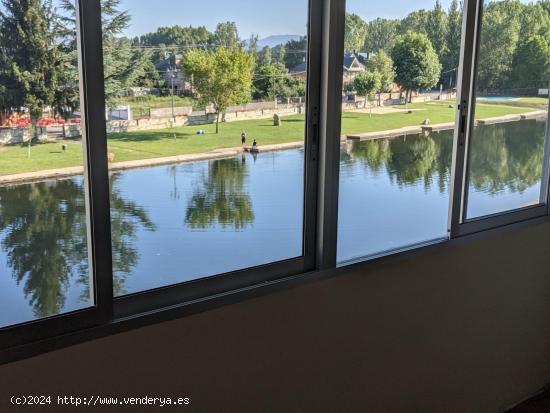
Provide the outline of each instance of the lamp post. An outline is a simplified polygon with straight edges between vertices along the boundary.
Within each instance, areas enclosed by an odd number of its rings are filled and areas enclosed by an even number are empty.
[[[174,81],[177,75],[177,70],[174,66],[174,68],[171,68],[168,70],[170,75],[171,83],[171,102],[172,116],[173,120],[175,118],[174,107]]]

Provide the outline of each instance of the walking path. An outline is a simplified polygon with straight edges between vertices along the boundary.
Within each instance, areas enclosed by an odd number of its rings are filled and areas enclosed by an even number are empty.
[[[120,162],[110,163],[109,168],[110,172],[179,163],[225,158],[237,155],[244,152],[242,145],[237,147],[223,148],[201,153]],[[72,177],[83,174],[83,166],[70,167],[0,176],[0,185],[11,185]],[[342,141],[351,140],[366,140],[395,137],[403,135],[454,129],[455,122],[430,125],[418,126],[410,126],[392,130],[349,135],[340,137]],[[545,119],[548,114],[545,110],[529,112],[521,115],[509,115],[478,120],[478,124],[485,125],[515,121],[523,119]],[[259,152],[277,151],[304,147],[304,141],[268,145],[263,145],[258,147]]]

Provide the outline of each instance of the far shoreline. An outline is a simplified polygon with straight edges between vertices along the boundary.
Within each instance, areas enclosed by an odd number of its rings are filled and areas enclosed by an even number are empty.
[[[109,173],[166,165],[227,158],[246,153],[243,146],[215,149],[207,152],[127,161],[109,163]],[[78,166],[22,173],[0,176],[0,186],[9,186],[70,178],[83,175],[85,169],[81,166]],[[341,136],[341,142],[360,140],[385,139],[410,134],[428,133],[454,129],[456,123],[446,123],[404,127],[391,130],[345,135]],[[540,118],[547,118],[547,111],[532,111],[519,115],[507,115],[477,120],[479,125],[488,125]],[[298,141],[278,144],[264,145],[258,147],[260,153],[303,148],[305,141]]]

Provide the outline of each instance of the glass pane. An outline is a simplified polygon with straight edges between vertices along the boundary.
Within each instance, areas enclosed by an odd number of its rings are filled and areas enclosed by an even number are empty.
[[[109,158],[111,172],[111,206],[115,295],[121,295],[302,256],[303,238],[305,101],[308,1],[259,2],[250,0],[229,3],[219,0],[209,3],[207,10],[201,3],[162,0],[158,2],[132,1],[111,1],[103,7],[105,78]]]
[[[343,138],[341,147],[338,249],[337,259],[340,263],[358,258],[371,256],[446,237],[447,231],[450,174],[456,106],[456,82],[460,51],[462,14],[461,1],[413,1],[407,2],[392,0],[380,3],[349,0],[347,4],[344,68],[342,131]]]
[[[480,46],[476,71],[475,94],[476,102],[475,124],[470,141],[468,170],[467,218],[474,218],[539,204],[547,202],[546,185],[542,185],[544,159],[548,156],[547,147],[548,129],[547,124],[550,80],[550,12],[545,1],[515,3],[499,1],[485,1],[482,19]]]
[[[89,307],[94,304],[88,257],[87,232],[87,215],[83,177],[83,153],[81,131],[74,6],[70,3],[56,4],[52,7],[48,2],[26,2],[4,1],[0,7],[2,14],[0,18],[0,327],[38,319]]]

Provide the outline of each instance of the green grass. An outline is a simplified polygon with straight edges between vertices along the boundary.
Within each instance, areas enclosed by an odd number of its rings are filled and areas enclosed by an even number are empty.
[[[271,119],[253,120],[225,123],[220,125],[220,133],[215,135],[215,125],[188,126],[169,129],[112,134],[108,138],[108,150],[115,155],[115,161],[123,161],[206,152],[214,149],[239,146],[241,131],[246,130],[249,145],[254,138],[262,145],[300,141],[304,138],[304,118],[300,114],[283,118],[283,126],[275,128]],[[456,110],[448,107],[448,103],[423,103],[421,104],[408,104],[408,108],[415,110],[411,113],[398,113],[380,114],[356,113],[344,112],[342,122],[342,134],[348,134],[388,130],[408,126],[419,125],[429,117],[431,124],[453,122]],[[0,175],[28,172],[82,165],[82,148],[78,141],[68,142],[67,152],[61,151],[61,143],[48,143],[33,145],[31,151],[31,158],[27,160],[27,146],[10,146],[0,147]],[[520,108],[503,105],[483,105],[477,107],[477,117],[485,118],[510,114],[518,114],[532,110],[532,108]],[[205,130],[206,135],[195,135],[198,128]]]
[[[517,100],[511,101],[490,101],[491,105],[501,106],[518,107],[526,107],[543,110],[548,109],[549,99],[546,97],[522,97]],[[477,101],[482,104],[485,100],[481,99]],[[488,100],[484,102],[489,102]]]

